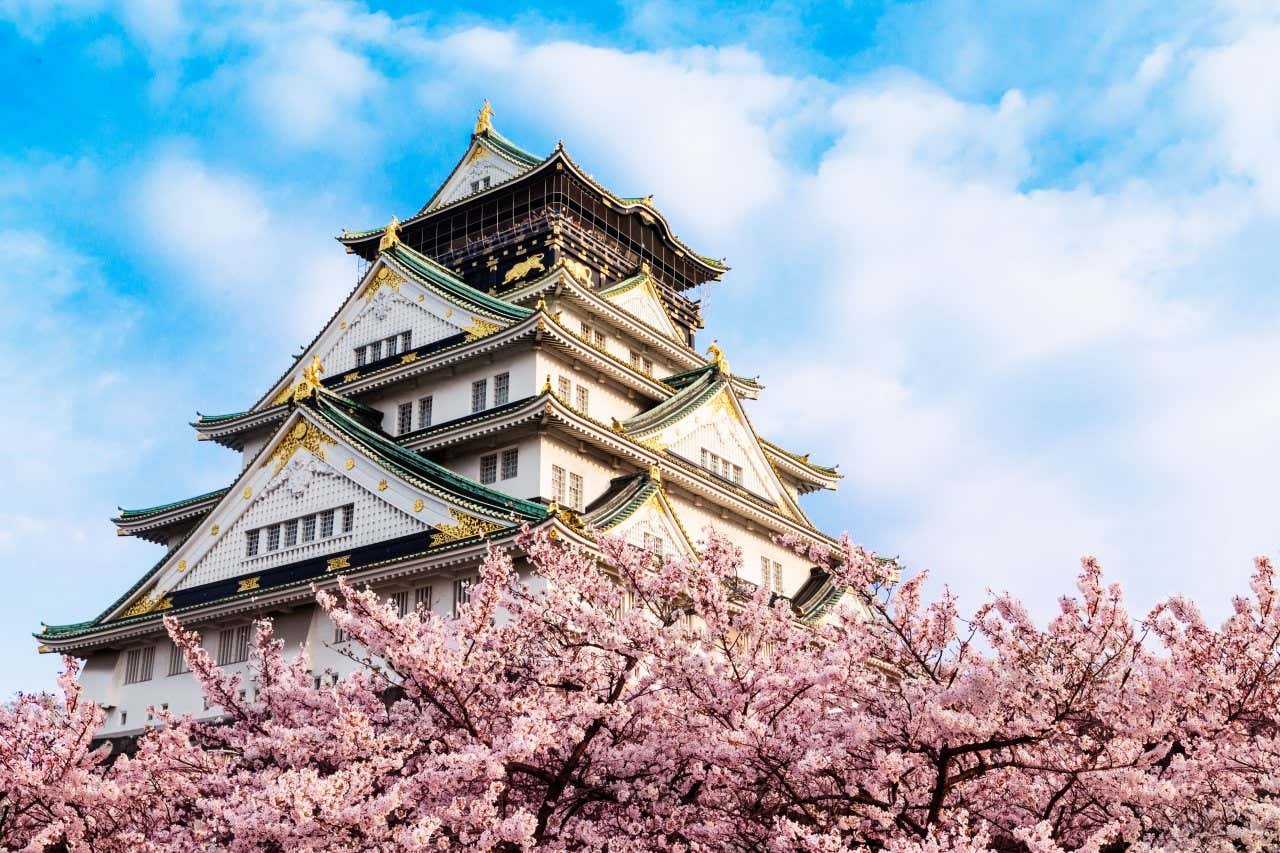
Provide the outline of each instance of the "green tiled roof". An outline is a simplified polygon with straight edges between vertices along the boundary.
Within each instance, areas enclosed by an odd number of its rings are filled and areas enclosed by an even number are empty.
[[[728,381],[713,364],[697,370],[702,371],[691,378],[672,396],[656,406],[622,422],[622,427],[628,434],[641,434],[654,431],[680,419],[728,386]],[[696,370],[676,375],[686,377]],[[665,380],[670,386],[672,376]]]
[[[128,509],[120,508],[119,518],[133,520],[155,515],[189,505],[194,504],[213,498],[219,498],[227,493],[226,487],[199,495],[152,507],[140,509]]]
[[[423,284],[446,298],[465,302],[476,308],[478,312],[514,322],[525,319],[534,313],[534,309],[524,308],[489,295],[469,285],[457,274],[430,258],[398,242],[387,252],[393,259],[411,272]]]
[[[660,486],[650,478],[647,472],[641,472],[636,474],[615,478],[611,481],[609,489],[588,508],[583,517],[583,521],[595,527],[607,529],[623,522],[638,510]]]
[[[500,134],[495,130],[490,128],[477,135],[503,154],[527,167],[531,168],[541,163],[545,158],[539,157],[525,150]]]
[[[241,412],[213,415],[205,415],[197,412],[197,424],[209,424],[222,422],[242,417],[250,413],[250,410]]]

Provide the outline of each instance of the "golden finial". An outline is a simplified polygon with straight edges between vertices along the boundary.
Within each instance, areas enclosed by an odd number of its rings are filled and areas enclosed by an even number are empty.
[[[662,481],[662,475],[660,467],[657,465],[650,465],[648,471],[649,480],[660,484]]]
[[[486,98],[479,112],[474,131],[475,135],[488,132],[492,130],[492,117],[494,112],[488,99]]]
[[[551,375],[547,374],[545,382],[542,389],[542,394],[552,394],[552,386]]]
[[[726,375],[730,374],[729,366],[724,353],[718,346],[717,341],[714,339],[707,349],[706,353],[716,365],[720,372]]]
[[[399,229],[399,220],[393,215],[389,223],[386,227],[378,247],[379,252],[385,251],[396,245],[400,242]]]
[[[621,422],[616,417],[611,419],[611,428],[615,433],[624,434],[625,432],[624,428]]]
[[[651,269],[650,265],[648,261],[642,261],[640,265],[640,270],[641,274],[647,276],[651,274]]]
[[[552,497],[547,506],[547,512],[549,516],[556,515],[559,511],[559,507],[557,501]]]
[[[292,398],[295,403],[310,397],[313,391],[321,386],[321,379],[323,372],[323,366],[317,355],[313,355],[312,362],[303,369],[301,378],[295,388]]]
[[[538,300],[535,306],[535,309],[545,311],[547,307],[544,296],[540,295]]]

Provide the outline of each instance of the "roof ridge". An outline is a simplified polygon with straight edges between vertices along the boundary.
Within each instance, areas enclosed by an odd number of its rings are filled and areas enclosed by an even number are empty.
[[[230,487],[223,487],[202,494],[151,507],[138,509],[126,509],[119,506],[119,518],[128,519],[138,518],[156,514],[169,510],[174,509],[216,496],[224,494],[228,491]]]
[[[397,243],[383,253],[395,261],[408,267],[411,271],[428,278],[457,298],[470,302],[481,313],[488,312],[493,315],[513,322],[526,319],[534,313],[534,309],[518,306],[484,292],[468,284],[458,275],[429,257],[401,243]]]

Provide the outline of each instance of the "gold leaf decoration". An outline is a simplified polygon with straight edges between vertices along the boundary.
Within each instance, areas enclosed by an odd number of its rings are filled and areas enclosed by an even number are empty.
[[[502,329],[500,325],[472,316],[472,323],[463,330],[467,333],[466,341],[472,341],[490,335]]]
[[[169,609],[173,606],[172,598],[158,594],[154,596],[144,596],[123,613],[120,618],[126,618]]]
[[[237,592],[243,592],[261,588],[259,585],[260,584],[261,576],[256,576],[254,577],[240,580],[238,584]]]
[[[591,284],[591,275],[590,268],[586,265],[574,259],[567,257],[563,259],[562,264],[572,277],[583,284]]]
[[[387,489],[388,485],[387,481],[384,479],[378,483],[377,487],[379,491],[383,491]]]
[[[414,501],[413,508],[413,512],[420,512],[424,507],[424,501],[421,499],[419,499]]]
[[[419,356],[418,352],[410,352],[401,356],[401,363],[406,364],[414,362],[418,360]]]
[[[251,498],[252,494],[252,487],[246,487],[242,493],[242,499],[247,500]]]
[[[384,285],[397,292],[406,280],[392,269],[384,265],[375,274],[362,293],[362,297],[369,301]]]
[[[389,223],[385,228],[379,243],[378,250],[380,252],[388,250],[400,242],[399,229],[399,220],[393,215]]]
[[[438,526],[438,532],[432,535],[431,545],[434,546],[467,539],[488,534],[503,529],[504,525],[471,516],[454,508],[450,508],[450,512],[455,521],[455,524]]]
[[[186,571],[188,566],[186,560],[180,560],[177,565],[177,570],[181,573]]]
[[[348,458],[343,465],[346,470],[351,470],[355,467],[355,462],[354,458]]]
[[[211,527],[210,532],[210,536],[217,536],[220,531],[220,526],[215,524]]]
[[[360,371],[353,371],[344,375],[343,380],[345,382],[350,382],[355,380],[360,377]]]
[[[505,275],[503,281],[504,286],[524,278],[534,271],[545,271],[543,260],[545,253],[540,253],[528,257],[512,266]]]
[[[270,457],[262,463],[264,465],[271,461],[275,462],[273,476],[279,473],[298,449],[304,448],[321,460],[325,460],[324,444],[335,444],[335,441],[310,422],[306,420],[300,420],[280,443]]]
[[[341,569],[350,567],[350,555],[339,556],[327,559],[327,567],[326,571],[335,571]]]

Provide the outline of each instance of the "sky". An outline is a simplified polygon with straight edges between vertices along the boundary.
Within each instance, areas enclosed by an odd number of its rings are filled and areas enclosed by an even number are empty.
[[[749,411],[763,435],[842,470],[840,490],[805,499],[816,522],[929,575],[929,590],[953,589],[969,612],[992,590],[1013,592],[1046,618],[1072,586],[1081,555],[1096,554],[1140,614],[1166,594],[1192,595],[1210,618],[1224,617],[1259,554],[1276,555],[1280,358],[1280,13],[1273,2],[798,2],[450,3],[446,12],[354,2],[0,1],[0,292],[0,360],[6,385],[0,424],[0,695],[50,687],[59,661],[35,654],[34,629],[93,617],[162,556],[159,546],[113,535],[115,508],[153,505],[225,486],[238,471],[238,454],[194,438],[194,414],[241,411],[262,394],[354,285],[357,267],[332,237],[416,212],[462,152],[482,98],[491,98],[498,130],[543,155],[561,138],[573,158],[621,196],[651,195],[685,242],[733,267],[708,293],[706,342],[717,337],[737,373],[760,376],[767,389]]]

